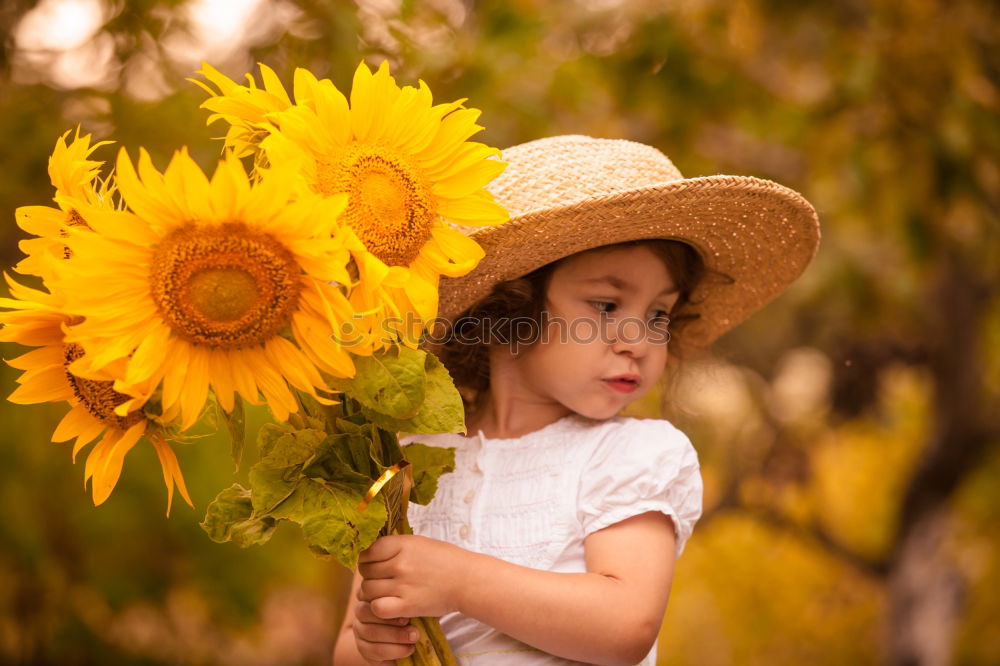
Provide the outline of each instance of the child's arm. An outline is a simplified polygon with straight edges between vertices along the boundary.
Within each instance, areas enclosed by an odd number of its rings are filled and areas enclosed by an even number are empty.
[[[352,585],[344,618],[333,653],[333,666],[394,666],[396,659],[408,656],[413,652],[413,640],[409,640],[408,633],[413,627],[407,626],[407,619],[380,619],[372,613],[369,603],[357,601],[357,595],[362,579],[356,572]]]
[[[586,573],[574,574],[549,572],[516,565],[443,542],[415,535],[383,537],[361,555],[359,570],[363,577],[359,598],[369,601],[375,614],[381,617],[439,616],[456,610],[534,647],[559,657],[610,666],[637,664],[649,652],[661,626],[672,581],[675,556],[675,535],[671,519],[660,512],[649,512],[625,520],[589,535],[585,542]]]

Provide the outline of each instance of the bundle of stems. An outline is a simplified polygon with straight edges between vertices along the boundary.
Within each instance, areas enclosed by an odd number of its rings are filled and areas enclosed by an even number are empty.
[[[370,488],[359,508],[363,510],[374,496],[380,492],[384,494],[389,516],[386,525],[382,531],[382,535],[395,534],[414,534],[407,518],[407,510],[413,485],[413,467],[404,458],[401,462],[388,469]],[[459,666],[444,635],[438,618],[430,617],[410,618],[410,624],[419,631],[420,636],[411,655],[397,660],[397,666]]]

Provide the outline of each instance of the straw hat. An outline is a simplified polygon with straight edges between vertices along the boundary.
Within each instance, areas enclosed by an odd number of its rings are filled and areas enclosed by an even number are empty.
[[[486,255],[474,271],[460,278],[441,278],[439,316],[451,321],[490,292],[495,283],[520,277],[543,265],[584,250],[635,239],[665,238],[685,241],[699,251],[707,267],[733,277],[732,284],[710,279],[691,294],[700,318],[691,322],[684,332],[685,344],[704,348],[781,293],[804,270],[817,251],[820,233],[816,210],[798,193],[777,183],[752,177],[720,175],[685,179],[666,156],[653,147],[631,141],[600,139],[574,135],[546,138],[517,145],[502,151],[508,168],[489,186],[497,201],[509,210],[510,220],[498,226],[482,228],[458,227],[484,247]]]

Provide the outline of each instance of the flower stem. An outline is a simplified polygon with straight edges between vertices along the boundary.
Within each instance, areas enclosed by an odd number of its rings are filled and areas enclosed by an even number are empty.
[[[420,638],[416,644],[414,653],[408,657],[397,661],[397,666],[458,666],[458,662],[453,655],[445,637],[438,618],[432,617],[411,618],[411,624],[417,628],[420,633]],[[395,525],[391,528],[391,533],[398,534],[414,534],[407,519],[406,505],[404,505]]]
[[[415,646],[415,650],[412,655],[403,659],[397,660],[397,666],[458,666],[445,638],[437,618],[422,617],[412,619],[411,623],[420,631],[421,637]]]

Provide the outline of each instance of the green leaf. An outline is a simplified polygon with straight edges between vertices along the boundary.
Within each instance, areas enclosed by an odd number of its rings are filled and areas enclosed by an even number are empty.
[[[199,524],[212,540],[219,543],[232,541],[241,547],[267,542],[276,526],[276,521],[268,517],[254,519],[250,490],[238,484],[234,484],[228,488],[220,492],[207,508],[205,519]]]
[[[360,552],[371,545],[377,537],[387,518],[384,503],[378,495],[361,513],[356,508],[368,487],[368,479],[362,479],[363,483],[354,483],[344,480],[337,481],[311,478],[300,481],[293,494],[272,513],[276,518],[292,520],[300,524],[305,538],[314,552],[330,555],[346,568],[354,569]]]
[[[277,526],[278,521],[268,516],[263,516],[259,518],[253,518],[234,524],[231,531],[232,541],[241,548],[246,548],[252,545],[258,545],[268,542]]]
[[[370,424],[365,427],[359,427],[352,431],[330,436],[325,445],[331,453],[316,463],[321,464],[331,462],[341,465],[345,465],[372,480],[376,479],[390,463],[382,458],[376,427]]]
[[[234,472],[238,472],[241,464],[242,458],[245,448],[246,435],[245,418],[245,411],[243,401],[237,393],[234,397],[234,406],[232,411],[227,413],[223,410],[223,416],[226,422],[231,439],[232,453],[235,465]]]
[[[430,502],[437,490],[439,477],[443,474],[454,471],[455,450],[452,448],[427,446],[419,443],[413,443],[402,447],[405,459],[410,462],[413,467],[413,480],[414,484],[411,493],[410,500],[416,503],[425,505]]]
[[[212,524],[215,533],[242,545],[265,541],[279,522],[286,520],[299,524],[311,550],[319,555],[332,557],[346,567],[353,568],[361,551],[371,545],[386,522],[385,500],[378,496],[362,513],[356,509],[373,481],[365,471],[382,473],[373,456],[373,442],[378,441],[378,431],[370,424],[361,425],[343,421],[349,432],[329,435],[323,430],[311,428],[297,429],[285,423],[263,428],[259,438],[261,460],[249,470],[249,490],[234,486],[228,518],[218,517]],[[355,460],[362,470],[354,470]]]
[[[445,367],[433,354],[425,354],[425,374],[426,380],[424,401],[416,415],[406,419],[397,419],[362,406],[362,414],[383,429],[393,432],[428,434],[429,433],[465,433],[464,408],[461,397]]]
[[[296,390],[296,397],[302,408],[296,415],[302,419],[306,427],[319,430],[326,430],[328,425],[328,418],[334,418],[334,414],[329,411],[337,406],[329,406],[320,404],[314,397],[305,392]]]
[[[307,393],[300,391],[296,391],[298,402],[302,405],[305,416],[312,417],[319,419],[325,419],[324,408],[317,400]]]
[[[262,426],[258,432],[257,439],[257,443],[258,453],[262,458],[266,456],[273,447],[277,439],[288,433],[294,431],[293,427],[286,423],[267,423]]]
[[[233,523],[248,519],[253,512],[250,496],[250,491],[239,484],[235,484],[220,492],[212,502],[208,505],[205,518],[200,524],[212,540],[221,543],[229,540],[231,527]]]
[[[295,467],[275,469],[257,464],[250,470],[249,481],[252,491],[252,508],[255,515],[269,514],[275,510],[294,493],[299,480],[302,476],[301,471]]]
[[[279,469],[304,465],[321,452],[323,443],[327,436],[326,431],[309,428],[305,429],[294,429],[289,426],[287,432],[276,438],[269,438],[269,443],[259,462],[255,467],[265,467],[273,469]]]
[[[369,410],[396,419],[411,419],[421,407],[425,400],[425,362],[426,352],[405,347],[399,347],[368,356],[355,356],[356,375],[352,378],[331,378],[330,383],[334,389],[345,392]]]
[[[324,431],[309,429],[297,430],[286,424],[281,424],[267,433],[266,440],[261,447],[262,451],[261,460],[250,469],[249,479],[252,490],[253,511],[258,515],[271,512],[293,493],[298,482],[303,476],[303,468],[312,463],[322,454],[324,442],[328,437]]]

